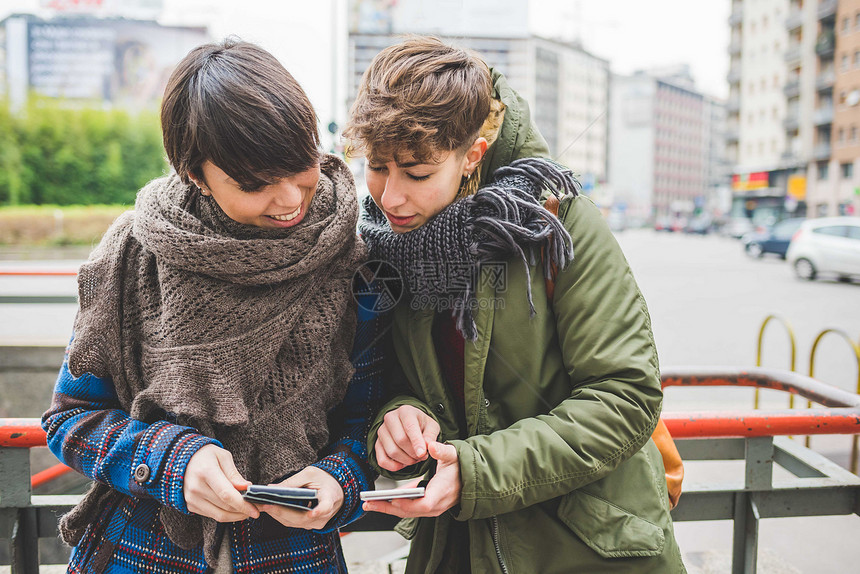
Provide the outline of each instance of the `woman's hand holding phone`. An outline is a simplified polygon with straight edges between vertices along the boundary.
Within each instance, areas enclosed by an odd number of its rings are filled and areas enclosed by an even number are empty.
[[[331,474],[317,467],[309,466],[281,482],[270,486],[310,488],[317,490],[318,505],[310,510],[301,510],[273,504],[254,504],[259,511],[267,513],[284,526],[309,530],[314,529],[322,529],[340,510],[344,501],[344,495],[341,485]]]
[[[400,517],[437,517],[460,502],[462,487],[459,465],[459,459],[456,448],[452,445],[431,441],[427,446],[428,454],[437,461],[436,472],[426,485],[423,498],[413,499],[395,499],[388,501],[368,501],[363,504],[363,510],[385,513]],[[420,481],[416,480],[404,488],[415,488]]]
[[[209,444],[199,449],[192,457],[187,465],[184,477],[183,492],[188,510],[193,513],[215,519],[219,522],[234,522],[259,517],[259,511],[254,505],[244,501],[238,490],[252,484],[243,478],[236,468],[230,452],[213,444]]]

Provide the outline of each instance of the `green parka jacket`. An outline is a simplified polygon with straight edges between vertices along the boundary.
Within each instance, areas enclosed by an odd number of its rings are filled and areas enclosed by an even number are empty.
[[[441,426],[441,439],[457,447],[463,486],[460,504],[437,518],[407,519],[397,529],[413,541],[406,573],[435,573],[446,551],[445,544],[452,521],[468,521],[471,570],[475,573],[579,573],[614,572],[671,574],[685,571],[673,533],[661,455],[650,437],[660,414],[662,399],[658,361],[647,309],[626,261],[597,208],[586,197],[568,198],[561,202],[559,217],[573,238],[574,261],[556,277],[553,301],[547,299],[544,276],[538,265],[531,269],[535,317],[529,317],[525,272],[520,261],[509,261],[505,287],[496,289],[485,281],[478,287],[476,319],[478,339],[465,345],[465,394],[467,429],[458,428],[452,396],[443,380],[431,333],[435,313],[431,310],[413,310],[403,301],[394,311],[393,339],[397,358],[403,372],[402,391],[382,409],[371,428],[368,444],[371,463],[378,468],[373,449],[385,412],[410,404],[434,416]],[[528,107],[499,74],[494,74],[495,91],[508,108],[499,137],[490,149],[484,167],[488,173],[518,157],[547,156],[546,143],[531,123]],[[386,476],[400,480],[425,473],[427,464],[394,473],[379,469]]]

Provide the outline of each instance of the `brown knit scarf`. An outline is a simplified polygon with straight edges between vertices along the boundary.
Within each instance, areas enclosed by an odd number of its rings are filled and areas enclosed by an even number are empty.
[[[79,272],[80,309],[74,324],[75,335],[68,361],[74,376],[89,373],[112,379],[121,405],[133,418],[153,423],[170,413],[181,423],[223,442],[244,478],[265,485],[318,460],[318,452],[329,442],[326,413],[342,399],[353,371],[349,358],[357,319],[350,279],[367,254],[356,234],[357,203],[352,175],[341,160],[329,155],[322,162],[320,183],[304,221],[289,229],[271,230],[240,224],[228,218],[214,200],[183,184],[175,174],[152,182],[138,194],[136,209],[117,220]],[[203,541],[207,563],[217,563],[216,521],[162,507],[160,518],[171,540],[187,550]],[[75,546],[100,509],[123,495],[98,483],[61,523],[62,539]]]

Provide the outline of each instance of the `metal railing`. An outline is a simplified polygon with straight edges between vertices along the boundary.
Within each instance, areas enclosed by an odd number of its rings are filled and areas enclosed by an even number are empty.
[[[811,348],[809,360],[809,378],[815,378],[816,353],[820,343],[825,336],[830,334],[838,336],[847,344],[853,355],[857,371],[856,393],[860,397],[860,343],[855,343],[848,334],[839,329],[828,328],[820,332],[814,340]],[[789,368],[792,373],[797,373],[797,345],[794,330],[790,323],[782,317],[777,315],[769,315],[764,320],[759,331],[756,355],[756,367],[762,367],[762,350],[764,334],[767,326],[773,321],[781,323],[788,334],[790,345],[790,361]],[[860,462],[860,449],[858,443],[858,434],[853,435],[849,469],[853,473],[857,473]],[[757,386],[754,395],[753,408],[758,410],[760,399],[760,390]],[[788,408],[794,408],[794,394],[790,394]],[[810,447],[810,437],[806,436],[805,446]],[[811,408],[812,402],[807,400],[807,408]]]
[[[718,460],[745,460],[744,480],[721,483],[688,483],[679,505],[671,512],[674,521],[734,520],[732,574],[755,574],[759,522],[763,518],[860,514],[860,478],[820,455],[781,435],[838,434],[860,434],[860,397],[799,374],[779,370],[756,368],[747,370],[690,368],[686,369],[666,369],[663,374],[663,386],[722,386],[764,388],[788,392],[820,404],[821,408],[797,410],[663,413],[663,417],[685,461]],[[78,502],[79,496],[32,495],[28,448],[45,445],[45,436],[36,419],[7,419],[0,422],[0,538],[12,541],[12,573],[19,574],[39,572],[38,539],[57,537],[57,517]],[[346,531],[373,531],[390,530],[396,522],[396,518],[371,513],[349,527]],[[793,479],[773,480],[774,463],[793,474]]]
[[[820,404],[822,408],[803,410],[758,410],[715,413],[663,413],[663,418],[685,461],[719,460],[745,460],[744,480],[719,483],[687,484],[679,505],[672,512],[674,521],[733,520],[732,574],[755,574],[760,520],[766,518],[860,514],[860,477],[783,435],[826,434],[860,434],[860,397],[796,373],[758,368],[748,370],[698,369],[666,370],[663,375],[664,386],[720,386],[766,388],[795,394]],[[773,469],[775,463],[793,475],[790,479],[774,480]]]
[[[77,295],[0,295],[0,304],[78,304]],[[50,269],[4,268],[0,270],[0,277],[73,277],[77,276],[77,271],[70,269]]]

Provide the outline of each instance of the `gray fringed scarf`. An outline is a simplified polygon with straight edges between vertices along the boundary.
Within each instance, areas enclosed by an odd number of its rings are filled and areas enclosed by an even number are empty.
[[[243,478],[266,485],[317,461],[318,453],[328,442],[327,412],[342,400],[353,371],[349,358],[356,325],[356,307],[351,292],[351,277],[367,254],[356,234],[357,202],[351,173],[343,162],[331,155],[322,161],[320,182],[303,222],[288,229],[266,229],[240,224],[228,218],[211,197],[204,197],[174,175],[153,181],[139,193],[135,211],[125,214],[112,227],[79,273],[80,306],[69,356],[70,371],[76,376],[86,373],[112,378],[121,407],[136,419],[153,423],[171,413],[178,424],[194,427],[204,435],[218,439],[231,454]],[[162,507],[159,517],[169,536],[179,547],[191,548],[203,541],[206,561],[214,567],[217,561],[216,521]],[[123,495],[99,483],[60,524],[65,542],[75,546],[100,509]]]
[[[477,339],[477,331],[472,312],[476,307],[476,286],[482,264],[505,261],[513,256],[519,257],[526,269],[530,310],[535,313],[531,292],[529,265],[534,265],[542,256],[545,275],[550,278],[554,267],[563,268],[574,258],[570,235],[558,219],[540,204],[542,190],[549,189],[553,195],[578,194],[579,185],[571,171],[552,161],[540,158],[523,158],[496,170],[491,181],[473,195],[452,203],[418,229],[400,235],[393,232],[384,214],[368,196],[364,203],[365,212],[358,227],[370,250],[370,259],[387,261],[396,267],[402,275],[413,306],[429,306],[437,310],[451,310],[459,331],[469,340]]]

